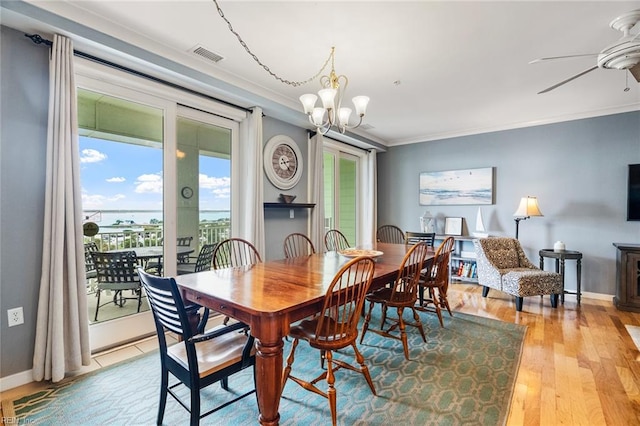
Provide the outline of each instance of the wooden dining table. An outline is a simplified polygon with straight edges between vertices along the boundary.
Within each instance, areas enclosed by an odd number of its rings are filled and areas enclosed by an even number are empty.
[[[256,384],[257,398],[260,411],[259,423],[263,425],[278,425],[280,416],[278,411],[281,392],[281,379],[283,368],[283,338],[289,333],[290,324],[321,311],[326,291],[334,276],[349,258],[333,251],[301,257],[270,261],[249,266],[208,271],[178,276],[176,281],[185,299],[209,308],[248,324],[255,339],[256,351]],[[394,280],[405,255],[411,246],[400,244],[376,243],[371,246],[362,248],[376,250],[384,253],[377,258],[371,289],[379,288]],[[434,253],[431,249],[427,261],[432,260]]]

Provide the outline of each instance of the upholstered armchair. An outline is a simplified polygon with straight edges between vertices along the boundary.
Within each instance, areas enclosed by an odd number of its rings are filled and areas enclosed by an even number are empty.
[[[476,255],[478,278],[480,285],[484,286],[483,291],[483,297],[487,296],[490,288],[496,289],[516,297],[516,311],[522,311],[524,297],[538,295],[550,295],[552,308],[557,308],[558,298],[563,291],[563,284],[561,275],[557,273],[544,271],[532,264],[527,258],[518,240],[513,238],[485,238],[474,240]]]

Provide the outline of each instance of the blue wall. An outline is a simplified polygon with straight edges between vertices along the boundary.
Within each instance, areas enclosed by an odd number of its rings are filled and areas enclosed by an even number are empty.
[[[536,217],[520,222],[519,238],[530,259],[537,265],[539,249],[552,247],[556,240],[564,241],[568,249],[583,252],[582,291],[615,295],[615,242],[640,243],[640,222],[626,222],[627,164],[640,163],[640,112],[627,113],[526,128],[393,147],[378,156],[378,224],[393,223],[406,230],[418,230],[420,216],[427,210],[437,217],[441,233],[445,217],[464,217],[466,234],[474,231],[478,206],[419,206],[419,172],[494,167],[494,205],[481,206],[485,226],[492,235],[515,236],[514,216],[521,196],[537,196],[543,217]],[[575,288],[575,266],[568,260],[566,282],[567,289]]]
[[[49,49],[32,43],[23,33],[3,27],[1,28],[0,71],[1,82],[0,129],[0,333],[2,337],[0,348],[0,377],[31,369],[35,335],[35,324],[41,271],[46,153],[48,99],[49,95],[48,70]],[[20,306],[24,308],[24,325],[8,328],[6,310]]]
[[[32,369],[35,328],[41,270],[47,126],[48,94],[48,59],[50,49],[43,45],[36,45],[20,31],[1,26],[0,72],[2,93],[1,101],[0,180],[0,333],[2,340],[0,347],[0,378]],[[308,209],[295,210],[295,219],[290,218],[288,209],[265,210],[266,232],[266,252],[261,254],[264,260],[283,258],[283,239],[291,232],[307,233]],[[305,159],[307,158],[307,131],[266,116],[262,125],[265,144],[273,135],[286,134],[297,142]],[[292,190],[281,191],[274,187],[265,176],[264,201],[277,201],[280,192],[297,195],[297,202],[307,202],[307,169],[301,180]],[[24,307],[25,325],[8,328],[6,310],[20,306]]]

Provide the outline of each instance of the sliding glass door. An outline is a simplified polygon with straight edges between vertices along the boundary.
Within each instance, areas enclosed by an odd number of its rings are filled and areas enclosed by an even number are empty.
[[[325,224],[325,232],[330,229],[338,229],[345,235],[351,246],[355,246],[358,242],[358,215],[360,199],[359,157],[349,153],[341,151],[337,147],[326,146],[324,152]]]
[[[81,177],[85,223],[93,224],[82,237],[86,243],[94,243],[97,250],[132,250],[142,253],[150,247],[159,255],[152,257],[139,257],[139,264],[165,276],[175,276],[178,262],[187,259],[177,251],[196,257],[202,243],[216,242],[231,235],[232,211],[232,152],[239,144],[239,122],[247,114],[208,100],[92,64],[81,63],[76,69],[78,90],[78,114],[80,141]],[[156,333],[144,293],[141,312],[137,311],[137,301],[130,299],[118,304],[114,303],[114,292],[103,292],[96,320],[96,282],[90,278],[87,284],[91,345],[93,352]],[[189,241],[189,248],[179,247],[185,239]],[[228,113],[231,118],[221,118],[220,113]]]
[[[232,142],[238,133],[236,123],[208,113],[185,107],[179,107],[177,123],[177,186],[178,192],[177,215],[177,233],[179,239],[186,239],[191,242],[192,258],[196,257],[203,244],[215,244],[231,236],[231,156]]]

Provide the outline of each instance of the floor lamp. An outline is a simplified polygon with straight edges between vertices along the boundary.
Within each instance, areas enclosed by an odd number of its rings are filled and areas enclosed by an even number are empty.
[[[521,220],[525,220],[533,216],[543,216],[539,209],[537,198],[532,196],[522,197],[518,208],[514,214],[514,218],[516,226],[515,238],[518,239],[519,227],[519,223]]]

